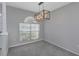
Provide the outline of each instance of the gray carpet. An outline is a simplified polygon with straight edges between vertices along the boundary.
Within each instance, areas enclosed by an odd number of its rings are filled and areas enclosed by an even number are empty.
[[[8,57],[9,56],[76,56],[76,55],[65,50],[55,46],[43,41],[38,41],[40,42],[37,42],[30,44],[25,45],[12,48],[9,49]]]

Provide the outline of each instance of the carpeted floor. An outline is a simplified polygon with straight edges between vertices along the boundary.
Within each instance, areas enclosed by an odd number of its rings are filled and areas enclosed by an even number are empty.
[[[41,41],[37,42],[25,45],[12,48],[9,49],[8,57],[9,56],[76,56],[76,55],[65,50],[50,44],[44,41]]]

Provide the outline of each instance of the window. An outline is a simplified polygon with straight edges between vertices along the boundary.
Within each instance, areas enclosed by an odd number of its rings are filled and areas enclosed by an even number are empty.
[[[39,37],[39,24],[31,24],[31,39],[38,39]]]
[[[20,39],[23,40],[27,40],[25,39],[30,40],[34,40],[39,39],[39,37],[40,25],[35,23],[34,25],[34,23],[32,24],[20,23]]]

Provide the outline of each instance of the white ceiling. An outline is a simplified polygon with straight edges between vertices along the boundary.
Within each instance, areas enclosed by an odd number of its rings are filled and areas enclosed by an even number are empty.
[[[17,8],[21,8],[22,9],[31,11],[36,12],[40,11],[39,10],[39,8],[38,3],[40,2],[7,2],[7,5],[12,6]],[[44,6],[44,8],[50,11],[52,11],[59,8],[64,6],[72,2],[46,2],[43,4]],[[40,9],[43,9],[43,7],[41,4]]]

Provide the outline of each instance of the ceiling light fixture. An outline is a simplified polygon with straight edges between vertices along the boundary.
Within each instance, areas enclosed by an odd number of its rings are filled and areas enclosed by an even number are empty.
[[[39,12],[34,15],[34,19],[35,18],[37,22],[41,22],[45,20],[49,20],[50,18],[50,11],[49,11],[45,9],[44,10],[44,6],[43,4],[43,8],[40,12],[40,7],[43,3],[44,5],[44,2],[40,2],[39,4],[38,2],[39,8]]]

